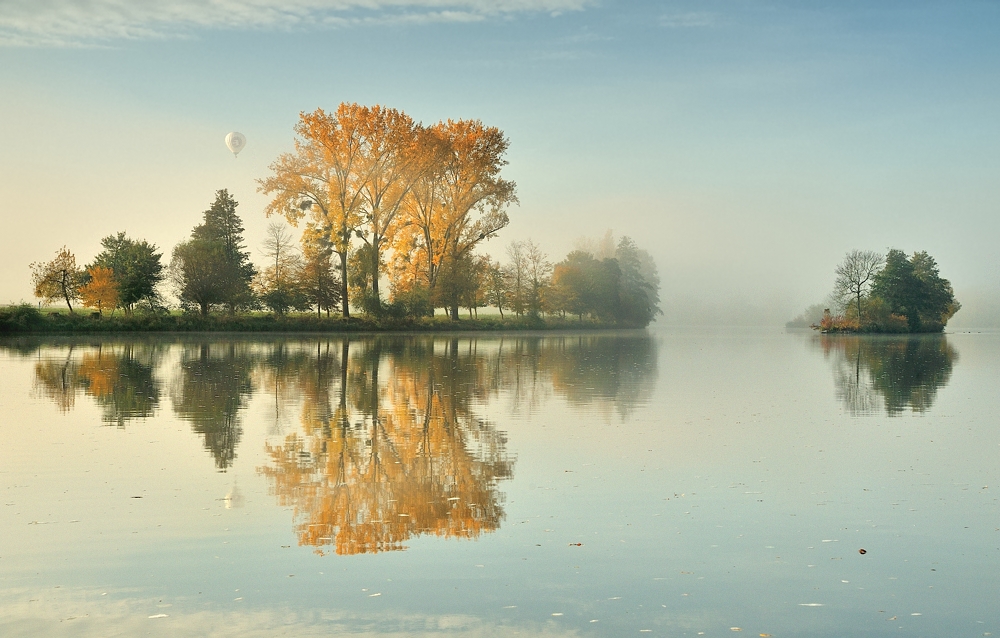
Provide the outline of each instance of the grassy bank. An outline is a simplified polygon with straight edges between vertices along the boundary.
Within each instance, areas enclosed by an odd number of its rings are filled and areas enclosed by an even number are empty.
[[[407,319],[379,319],[363,316],[345,319],[339,316],[322,317],[312,314],[293,314],[282,316],[261,313],[239,314],[213,314],[206,317],[189,313],[117,315],[112,317],[99,317],[87,312],[43,312],[31,306],[13,306],[0,309],[0,335],[45,334],[70,334],[196,332],[274,333],[285,332],[397,332],[547,330],[621,328],[637,327],[591,321],[553,317],[541,318],[485,316],[481,318],[454,321],[442,316]]]

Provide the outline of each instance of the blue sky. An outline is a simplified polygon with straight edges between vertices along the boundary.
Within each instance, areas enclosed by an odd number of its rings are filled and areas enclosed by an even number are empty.
[[[240,202],[250,247],[257,251],[267,222],[255,183],[279,153],[290,149],[297,113],[346,101],[392,105],[427,123],[446,118],[478,118],[505,131],[511,142],[507,175],[517,181],[521,205],[511,210],[512,224],[485,248],[499,257],[507,241],[532,237],[557,261],[584,235],[629,234],[656,257],[662,275],[665,311],[677,319],[738,312],[779,320],[826,296],[838,261],[851,248],[929,250],[966,304],[955,323],[984,320],[1000,309],[1000,254],[994,246],[1000,227],[1000,43],[1000,2],[658,2],[379,0],[138,1],[5,0],[0,6],[0,214],[8,231],[0,235],[0,302],[31,299],[27,263],[48,258],[65,243],[85,262],[97,253],[100,237],[122,230],[157,243],[167,254],[196,224],[218,188],[229,188]],[[221,142],[231,129],[246,133],[249,146],[235,161]]]

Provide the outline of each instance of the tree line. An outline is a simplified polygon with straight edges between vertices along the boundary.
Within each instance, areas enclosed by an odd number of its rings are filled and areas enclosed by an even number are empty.
[[[481,242],[493,238],[509,223],[506,207],[517,202],[515,183],[500,177],[509,143],[502,131],[476,120],[449,120],[425,127],[397,109],[342,103],[334,114],[320,110],[299,115],[294,151],[281,155],[270,167],[271,175],[259,181],[260,191],[271,197],[264,213],[303,227],[299,247],[284,224],[272,223],[263,246],[265,266],[256,268],[246,248],[236,200],[222,189],[188,239],[176,246],[166,267],[156,246],[118,234],[102,239],[103,250],[91,264],[78,268],[73,253],[63,247],[52,261],[31,264],[35,295],[48,301],[64,301],[72,313],[74,300],[101,313],[165,307],[160,282],[170,283],[181,307],[207,316],[214,308],[232,313],[266,308],[281,316],[291,310],[351,316],[352,307],[377,318],[419,318],[442,308],[456,321],[462,307],[477,317],[478,309],[489,305],[518,317],[536,318],[548,314],[644,327],[659,313],[658,278],[653,260],[628,237],[601,254],[579,249],[554,266],[532,241],[510,243],[505,264],[474,252]],[[390,284],[388,296],[379,287],[384,279]]]
[[[854,250],[848,253],[836,270],[836,279],[832,298],[837,314],[833,314],[827,308],[817,327],[827,331],[870,332],[941,332],[949,320],[962,306],[955,298],[951,283],[940,276],[936,260],[924,250],[908,255],[900,249],[891,249],[884,255],[878,252]]]

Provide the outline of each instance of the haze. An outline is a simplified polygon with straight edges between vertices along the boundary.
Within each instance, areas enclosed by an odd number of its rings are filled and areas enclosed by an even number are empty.
[[[531,238],[558,261],[584,236],[630,235],[656,258],[662,280],[663,322],[781,323],[828,295],[835,266],[850,249],[929,251],[964,305],[948,329],[984,328],[1000,324],[999,188],[1000,162],[1000,4],[989,2],[776,3],[772,2],[592,2],[585,0],[245,0],[217,1],[7,0],[0,9],[0,303],[33,302],[28,266],[67,245],[84,264],[98,252],[101,237],[120,231],[158,244],[166,257],[200,220],[218,188],[234,194],[257,262],[267,223],[256,182],[279,153],[291,150],[297,114],[346,102],[395,106],[427,124],[446,118],[478,118],[505,131],[512,143],[504,176],[517,182],[521,205],[510,209],[511,225],[484,247],[498,258],[511,240]],[[236,129],[249,141],[237,160],[226,150],[222,139]]]

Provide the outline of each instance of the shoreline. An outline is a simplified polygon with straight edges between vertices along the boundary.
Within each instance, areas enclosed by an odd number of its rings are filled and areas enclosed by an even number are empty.
[[[279,317],[272,315],[210,315],[206,317],[188,314],[172,315],[142,315],[95,318],[89,314],[40,313],[35,308],[14,307],[0,310],[0,336],[182,334],[391,334],[535,332],[565,331],[570,332],[593,331],[640,330],[646,327],[587,320],[582,321],[559,318],[495,317],[452,320],[444,316],[409,319],[377,319],[365,317],[321,317],[301,315]]]

